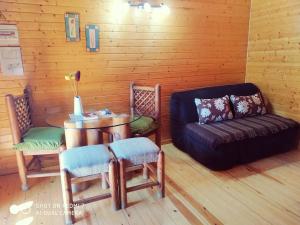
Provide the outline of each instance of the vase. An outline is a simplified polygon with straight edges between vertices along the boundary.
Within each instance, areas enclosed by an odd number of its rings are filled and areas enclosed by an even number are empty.
[[[80,96],[74,96],[74,115],[83,115],[83,109],[81,100]]]

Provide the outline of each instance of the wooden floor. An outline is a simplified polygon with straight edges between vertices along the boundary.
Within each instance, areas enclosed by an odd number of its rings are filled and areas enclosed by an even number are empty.
[[[126,209],[115,212],[111,210],[109,200],[93,203],[77,209],[78,224],[117,225],[158,225],[217,224],[248,225],[273,224],[296,225],[300,224],[300,151],[294,151],[235,168],[224,172],[213,172],[205,168],[185,154],[177,150],[172,144],[164,145],[163,149],[166,153],[166,173],[167,197],[161,201],[156,198],[155,189],[143,190],[129,194],[130,207]],[[18,224],[33,224],[56,225],[63,224],[61,193],[59,178],[48,178],[31,180],[31,189],[25,193],[21,192],[19,188],[19,181],[17,175],[0,177],[0,223],[9,225]],[[15,215],[10,214],[9,208],[14,204],[29,203],[33,201],[31,208]],[[76,199],[101,191],[96,183],[86,191],[77,195]]]

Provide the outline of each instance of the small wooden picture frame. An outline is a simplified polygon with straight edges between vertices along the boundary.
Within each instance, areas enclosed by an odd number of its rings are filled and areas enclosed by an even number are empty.
[[[66,36],[66,40],[72,42],[80,41],[80,24],[79,13],[70,12],[66,12],[68,13],[65,13],[65,22]]]
[[[92,24],[88,24],[85,26],[86,40],[86,48],[88,52],[95,52],[99,51],[99,30],[100,32],[99,26]]]

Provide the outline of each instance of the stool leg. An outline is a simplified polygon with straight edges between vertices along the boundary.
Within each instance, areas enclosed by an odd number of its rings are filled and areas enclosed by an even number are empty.
[[[70,176],[68,172],[64,170],[61,170],[61,183],[62,187],[63,201],[65,212],[65,223],[68,225],[74,224],[75,222],[74,206],[72,192],[71,184],[71,180]]]
[[[158,156],[157,169],[157,179],[159,184],[158,189],[158,194],[160,198],[164,198],[165,196],[165,175],[164,152],[162,151],[160,151]]]
[[[147,167],[147,165],[148,164],[144,163],[143,172],[143,178],[147,180],[148,178],[149,180],[149,171]]]
[[[110,189],[112,200],[112,206],[113,210],[118,210],[120,208],[119,201],[117,183],[117,177],[116,164],[114,160],[112,160],[109,165],[109,177]]]
[[[122,209],[126,208],[127,204],[127,200],[126,183],[126,170],[125,161],[122,159],[117,160],[119,161],[120,171],[120,184],[121,200],[121,207]]]
[[[101,183],[102,189],[108,189],[108,184],[106,179],[107,175],[107,173],[106,172],[102,172],[101,175]]]

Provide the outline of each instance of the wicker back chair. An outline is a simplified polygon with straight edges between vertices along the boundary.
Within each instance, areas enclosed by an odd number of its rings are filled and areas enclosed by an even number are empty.
[[[9,116],[12,133],[13,139],[13,143],[16,144],[20,143],[23,135],[32,127],[32,124],[31,115],[29,97],[29,93],[27,89],[24,89],[24,94],[19,96],[7,95],[6,98],[7,108]]]
[[[156,125],[154,129],[150,129],[149,132],[141,133],[136,133],[132,135],[136,137],[143,136],[149,136],[155,133],[155,141],[158,146],[161,147],[161,131],[160,127],[161,119],[160,120],[161,112],[161,106],[160,97],[161,99],[160,85],[156,83],[155,87],[138,86],[131,82],[130,87],[130,104],[131,114],[149,117],[153,118]]]
[[[30,103],[29,92],[26,88],[23,95],[18,96],[14,96],[10,94],[5,96],[6,103],[13,140],[13,144],[18,144],[22,142],[24,134],[31,128],[33,127],[31,116],[31,110]],[[50,172],[41,172],[41,156],[46,155],[57,154],[61,151],[65,149],[64,144],[57,149],[44,151],[43,149],[36,151],[16,150],[16,154],[18,169],[19,174],[22,186],[21,186],[23,191],[28,190],[27,178],[41,177],[50,176],[59,176],[59,170]],[[29,172],[30,167],[34,165],[38,167],[39,172]],[[26,164],[25,156],[32,156],[30,163]]]

